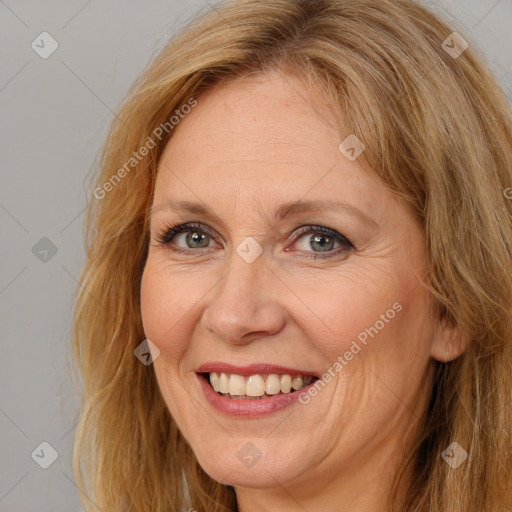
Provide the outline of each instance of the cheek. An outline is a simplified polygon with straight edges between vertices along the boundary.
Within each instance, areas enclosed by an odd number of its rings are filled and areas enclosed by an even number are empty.
[[[314,350],[322,354],[324,362],[324,371],[329,373],[335,383],[330,389],[334,393],[345,396],[347,385],[351,390],[349,400],[354,410],[361,410],[361,404],[375,403],[375,397],[379,396],[380,404],[384,404],[383,398],[393,398],[393,393],[407,395],[414,390],[415,381],[421,378],[429,359],[429,349],[433,326],[427,310],[427,292],[413,276],[396,273],[381,272],[365,279],[345,278],[334,279],[320,287],[312,287],[310,283],[302,289],[296,288],[298,294],[307,305],[313,306],[315,315],[308,315],[312,320],[311,325],[301,324],[307,337],[315,345]],[[394,393],[386,390],[379,377],[392,387]]]
[[[384,275],[365,278],[345,274],[341,276],[333,276],[327,281],[318,280],[314,287],[309,280],[301,288],[298,280],[295,284],[296,295],[302,300],[297,305],[297,311],[305,311],[306,315],[301,318],[295,317],[305,332],[307,338],[315,343],[315,349],[321,352],[330,364],[334,364],[338,356],[350,350],[356,341],[363,348],[377,331],[380,334],[390,330],[390,326],[401,314],[398,310],[402,309],[401,304],[397,304],[399,298],[404,295],[397,280],[390,279]],[[307,322],[305,318],[309,318],[311,323]],[[303,310],[306,304],[307,311]]]
[[[195,294],[190,293],[190,279],[185,278],[183,274],[175,273],[173,277],[160,271],[148,260],[141,281],[141,314],[145,336],[159,347],[162,356],[172,358],[186,350],[187,338],[182,332],[185,325],[183,321],[192,306]]]
[[[183,426],[184,420],[190,413],[189,409],[190,399],[183,389],[179,369],[179,364],[183,359],[188,347],[191,335],[187,330],[185,315],[189,312],[193,302],[198,299],[185,292],[191,288],[186,286],[186,280],[181,273],[167,273],[149,258],[142,276],[140,292],[142,322],[145,336],[153,342],[160,350],[160,355],[154,362],[153,368],[164,400],[170,412],[179,425]]]

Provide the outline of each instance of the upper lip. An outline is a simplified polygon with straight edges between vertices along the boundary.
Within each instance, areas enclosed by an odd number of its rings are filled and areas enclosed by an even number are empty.
[[[197,373],[207,373],[214,372],[239,375],[244,376],[249,376],[259,374],[283,374],[309,376],[318,377],[315,373],[305,370],[264,363],[256,363],[240,366],[230,364],[224,362],[216,361],[203,364],[198,368],[196,370]]]

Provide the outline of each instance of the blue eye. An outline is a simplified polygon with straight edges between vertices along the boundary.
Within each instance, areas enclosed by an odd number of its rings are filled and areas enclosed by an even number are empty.
[[[331,229],[320,226],[305,226],[298,229],[290,238],[295,241],[299,240],[303,238],[306,246],[298,250],[292,252],[306,253],[308,258],[321,258],[330,257],[354,249],[353,245],[346,237]],[[191,254],[199,249],[205,249],[209,248],[211,241],[216,239],[216,236],[208,229],[197,223],[186,223],[188,224],[175,225],[168,228],[159,236],[155,239],[162,245],[168,247],[173,251],[179,253]],[[175,244],[180,235],[184,235],[183,239],[184,247]],[[285,251],[290,252],[288,248]]]
[[[157,240],[161,244],[165,246],[170,245],[172,240],[181,233],[186,234],[185,240],[186,244],[192,244],[187,249],[199,248],[199,249],[208,247],[208,243],[204,244],[213,238],[214,238],[212,233],[208,230],[206,230],[198,224],[190,223],[187,224],[172,226],[165,231]]]
[[[307,249],[313,249],[312,255],[307,257],[319,258],[329,257],[354,248],[353,244],[344,236],[331,229],[320,226],[304,226],[294,233],[294,240],[299,240],[303,238],[305,242],[305,247],[302,251],[311,252]],[[336,249],[335,245],[336,243],[340,244]],[[308,236],[300,236],[302,235],[310,235]]]

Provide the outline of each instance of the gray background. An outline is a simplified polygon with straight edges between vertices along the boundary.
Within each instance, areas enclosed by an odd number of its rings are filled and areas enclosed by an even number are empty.
[[[78,400],[69,363],[71,322],[74,294],[83,261],[82,226],[88,188],[107,129],[117,106],[135,77],[172,34],[196,13],[214,3],[206,0],[126,1],[26,1],[0,0],[0,107],[2,122],[0,126],[1,162],[0,212],[1,232],[0,299],[1,316],[0,429],[0,512],[81,511],[79,493],[71,473],[71,453]],[[446,10],[469,35],[472,43],[481,49],[512,102],[512,0],[445,0],[436,2],[440,9]],[[42,31],[49,32],[60,46],[49,58],[43,59],[30,46]],[[42,462],[50,456],[49,449],[38,447],[45,440],[58,452],[58,457],[48,469],[41,468],[30,455],[37,448],[35,459]]]

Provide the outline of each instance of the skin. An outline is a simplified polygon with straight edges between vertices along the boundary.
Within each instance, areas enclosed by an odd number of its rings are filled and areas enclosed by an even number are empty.
[[[240,512],[282,510],[374,512],[385,510],[392,469],[404,454],[431,388],[431,377],[426,368],[431,357],[444,361],[457,355],[453,346],[454,329],[435,319],[429,292],[422,284],[427,269],[424,233],[405,206],[388,192],[376,175],[343,155],[337,147],[348,134],[341,136],[327,104],[297,81],[274,73],[217,86],[198,97],[198,105],[179,123],[160,160],[151,217],[151,242],[141,284],[141,306],[145,335],[162,351],[153,364],[161,392],[171,413],[205,471],[216,480],[235,487]],[[206,400],[194,372],[203,363],[219,360],[237,365],[266,362],[323,374],[365,329],[373,325],[397,302],[402,308],[307,405],[297,404],[261,418],[233,418],[214,410]],[[277,205],[293,200],[330,200],[351,204],[374,222],[367,225],[347,207],[337,213],[320,210],[272,220]],[[172,223],[199,222],[218,238],[208,238],[204,244],[186,245],[186,234],[178,233],[168,247],[156,241]],[[324,226],[344,235],[355,246],[337,253],[339,241],[325,252],[311,242],[316,233],[294,234],[300,226]],[[209,206],[222,222],[204,215],[179,212],[168,206],[168,199],[198,201]],[[253,237],[264,250],[250,265],[235,250],[246,237]],[[251,468],[243,465],[236,453],[250,441],[262,455]],[[188,249],[188,254],[173,252],[172,247]]]

